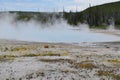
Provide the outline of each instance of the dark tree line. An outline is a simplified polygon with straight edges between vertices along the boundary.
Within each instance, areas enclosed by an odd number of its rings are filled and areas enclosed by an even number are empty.
[[[11,11],[8,13],[15,14],[13,13],[17,14],[15,21],[28,21],[32,20],[32,19],[37,21],[38,22],[45,24],[45,23],[49,23],[53,24],[57,21],[56,20],[62,19],[61,18],[66,20],[69,23],[67,24],[74,25],[78,25],[80,23],[86,23],[90,25],[90,27],[106,26],[109,25],[113,23],[116,25],[118,25],[119,29],[120,27],[120,1],[118,2],[117,2],[101,5],[87,8],[87,9],[81,12],[71,12],[73,11],[68,12],[62,11],[64,12],[54,12],[50,13],[46,12],[29,12]],[[1,13],[0,14],[1,14],[5,13],[3,12]]]
[[[109,25],[113,23],[115,23],[115,25],[120,25],[120,1],[118,2],[116,2],[102,5],[98,6],[90,7],[87,9],[81,12],[74,12],[64,13],[64,17],[68,22],[69,24],[76,25],[80,23],[86,23],[90,25],[91,27],[98,26],[105,26]]]

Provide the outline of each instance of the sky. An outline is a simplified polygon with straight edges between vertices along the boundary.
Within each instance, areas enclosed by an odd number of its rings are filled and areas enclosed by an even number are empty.
[[[50,12],[57,11],[55,12],[62,11],[63,11],[63,7],[64,9],[64,10],[68,12],[71,11],[75,12],[77,9],[77,11],[81,11],[89,7],[89,4],[91,4],[91,6],[99,5],[102,4],[111,2],[120,1],[120,0],[0,0],[0,11],[14,11],[12,10],[17,11],[15,10],[20,11],[37,11],[46,12]]]

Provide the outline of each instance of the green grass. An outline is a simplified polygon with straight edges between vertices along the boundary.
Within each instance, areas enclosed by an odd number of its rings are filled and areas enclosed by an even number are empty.
[[[91,28],[95,29],[107,29],[109,27],[107,26],[102,25],[93,27]]]
[[[120,29],[120,25],[115,25],[116,30],[117,29]]]

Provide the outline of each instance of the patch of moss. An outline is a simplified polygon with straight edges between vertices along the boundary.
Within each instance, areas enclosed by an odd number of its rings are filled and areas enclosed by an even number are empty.
[[[114,72],[113,71],[109,71],[99,70],[97,73],[98,76],[104,76],[111,77],[115,80],[119,80],[120,78],[120,74],[114,74]]]
[[[41,54],[24,54],[20,56],[24,57],[30,57],[41,56]]]
[[[22,57],[29,57],[42,56],[60,56],[60,54],[58,54],[50,52],[45,52],[47,53],[38,53],[34,54],[30,53],[31,54],[27,53],[29,54],[23,54]]]
[[[41,55],[44,56],[60,56],[60,54],[55,53],[51,52],[47,52]]]
[[[21,51],[27,50],[27,48],[23,46],[16,46],[18,47],[11,48],[10,52],[11,51],[20,51],[23,50]]]
[[[14,60],[16,57],[17,56],[11,55],[0,55],[0,62],[4,62]]]
[[[43,56],[68,56],[70,54],[67,52],[63,52],[55,53],[57,52],[48,51],[41,53],[37,52],[39,53],[32,53],[26,50],[24,51],[16,51],[20,53],[19,56],[22,57],[30,57]]]
[[[107,71],[99,70],[97,73],[98,76],[108,76],[114,72],[110,71]]]
[[[120,65],[120,60],[116,60],[118,59],[114,60],[106,60],[109,62],[114,64],[114,65],[119,67]]]
[[[118,59],[114,60],[108,60],[108,62],[119,63],[120,63],[120,60],[116,60]]]
[[[97,68],[97,66],[91,62],[83,62],[79,63],[76,63],[76,68],[80,68],[89,69]]]

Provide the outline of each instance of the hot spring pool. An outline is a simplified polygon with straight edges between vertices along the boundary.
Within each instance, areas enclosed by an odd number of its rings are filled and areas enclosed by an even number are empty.
[[[14,16],[13,16],[9,14],[5,14],[5,17],[0,18],[0,39],[8,39],[28,41],[46,42],[60,42],[71,43],[88,42],[105,42],[116,41],[120,41],[120,37],[111,35],[104,34],[98,33],[93,33],[89,31],[89,26],[86,24],[80,24],[77,26],[73,26],[68,24],[66,21],[62,20],[57,20],[53,23],[55,24],[51,24],[49,23],[43,24],[39,22],[34,21],[36,20],[31,20],[27,22],[15,22],[14,20]],[[75,28],[80,28],[80,30],[75,30]]]
[[[22,29],[10,31],[8,30],[6,35],[4,32],[0,34],[0,38],[5,39],[14,39],[19,40],[30,41],[45,42],[59,42],[72,43],[87,42],[107,42],[116,41],[120,41],[120,37],[116,36],[110,35],[99,33],[93,33],[88,31],[84,31],[68,29],[48,29],[50,28],[46,29],[35,29],[29,28],[28,30],[24,29],[20,30]]]

